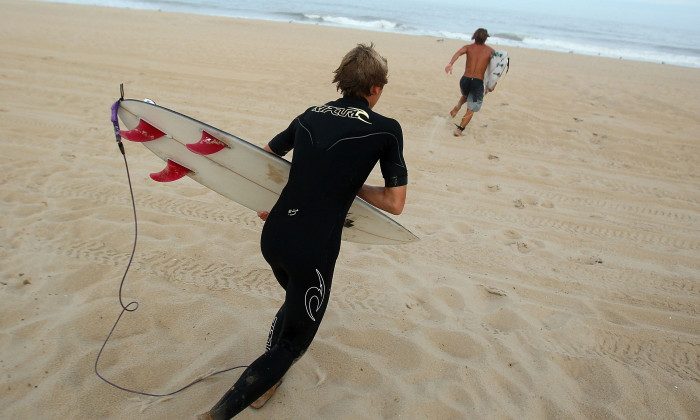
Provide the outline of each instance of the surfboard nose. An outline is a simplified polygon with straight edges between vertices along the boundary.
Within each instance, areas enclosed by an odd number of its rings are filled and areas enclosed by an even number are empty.
[[[134,128],[128,131],[122,130],[119,131],[120,136],[130,141],[137,142],[146,142],[154,140],[159,138],[165,136],[165,133],[156,128],[144,120],[140,118],[138,125]]]

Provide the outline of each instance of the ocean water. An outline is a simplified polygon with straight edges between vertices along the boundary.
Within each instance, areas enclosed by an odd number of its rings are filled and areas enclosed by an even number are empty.
[[[617,21],[601,18],[569,17],[551,14],[510,10],[486,4],[472,6],[473,2],[446,0],[393,0],[389,1],[367,0],[340,1],[336,0],[307,0],[303,2],[275,0],[62,0],[59,2],[126,8],[169,11],[266,20],[337,26],[367,30],[458,39],[470,42],[474,29],[485,27],[491,36],[487,42],[504,46],[513,46],[651,62],[688,67],[700,68],[700,25],[694,27],[655,26],[626,22],[623,15]]]

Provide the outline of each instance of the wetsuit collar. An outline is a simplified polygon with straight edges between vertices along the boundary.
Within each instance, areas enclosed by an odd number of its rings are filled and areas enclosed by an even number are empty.
[[[356,97],[352,96],[345,96],[341,98],[340,97],[339,101],[348,102],[358,107],[365,108],[369,108],[369,103],[367,99],[365,98]]]

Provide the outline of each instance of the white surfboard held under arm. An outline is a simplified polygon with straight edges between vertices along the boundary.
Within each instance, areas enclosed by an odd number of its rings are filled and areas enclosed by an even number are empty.
[[[484,77],[485,90],[487,92],[495,87],[500,78],[501,78],[509,71],[509,58],[506,51],[493,51]]]
[[[242,139],[187,116],[149,102],[130,99],[120,101],[118,115],[126,129],[119,132],[124,139],[142,143],[155,154],[166,162],[166,169],[151,174],[151,178],[160,182],[169,182],[187,176],[222,195],[256,212],[269,211],[276,202],[288,179],[290,165],[288,161]],[[347,216],[343,233],[343,240],[371,244],[396,244],[417,241],[417,237],[384,213],[359,198],[355,198]]]

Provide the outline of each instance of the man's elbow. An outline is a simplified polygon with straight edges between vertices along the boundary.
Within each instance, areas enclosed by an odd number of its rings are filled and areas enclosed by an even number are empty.
[[[401,214],[403,210],[403,206],[399,207],[397,206],[396,208],[392,208],[389,212],[390,214],[395,215],[399,215]]]
[[[405,202],[405,200],[402,200],[398,201],[393,201],[387,210],[388,212],[394,215],[400,215],[402,212],[404,208]]]
[[[387,208],[384,209],[391,214],[398,215],[402,213],[406,200],[406,186],[402,186],[393,188],[385,189]]]

